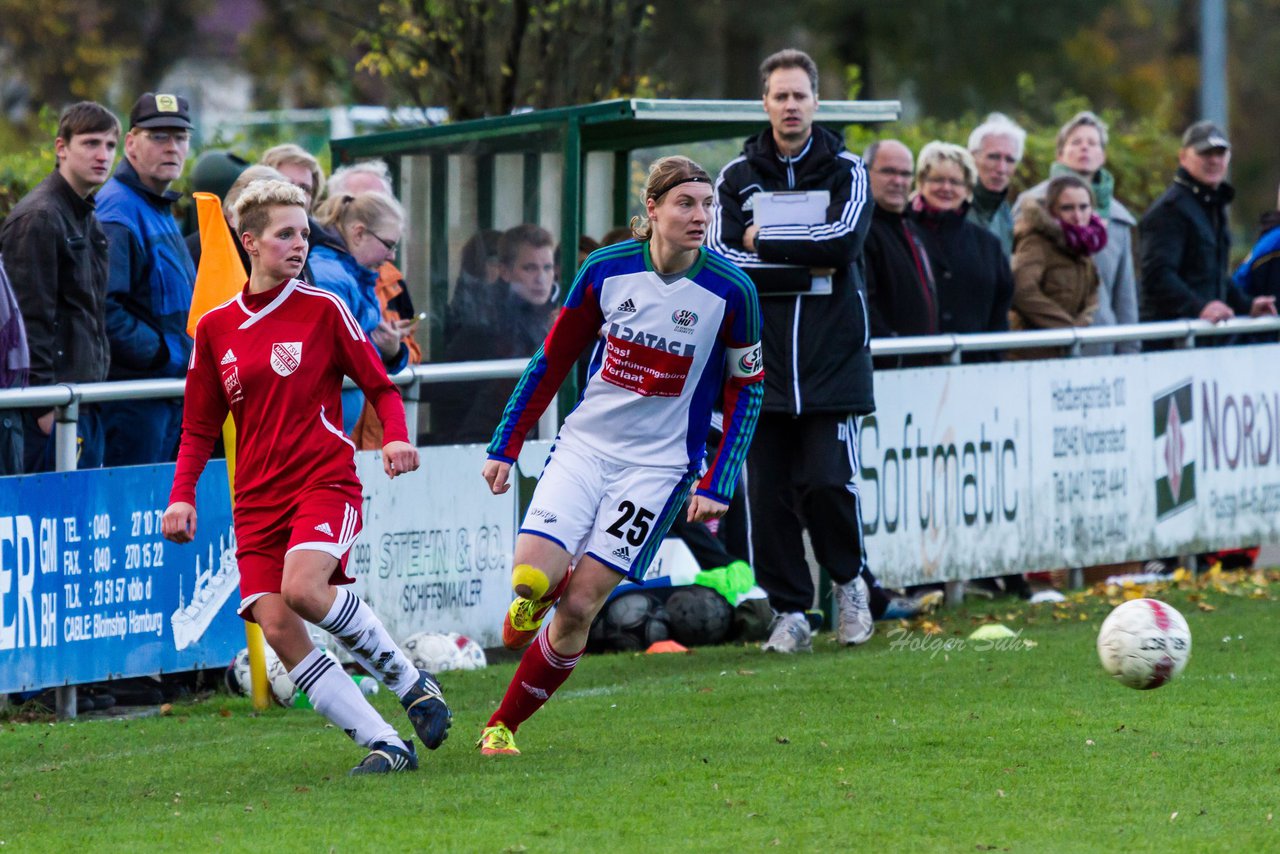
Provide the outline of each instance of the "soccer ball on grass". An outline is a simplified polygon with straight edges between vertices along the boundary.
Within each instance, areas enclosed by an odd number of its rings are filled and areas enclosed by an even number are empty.
[[[1122,684],[1140,690],[1158,688],[1182,672],[1190,656],[1191,638],[1187,623],[1179,612],[1165,603],[1152,599],[1143,598],[1128,601],[1116,607],[1102,623],[1097,640],[1097,650],[1104,670]]]
[[[408,637],[404,644],[404,650],[416,667],[431,673],[454,670],[472,670],[485,667],[487,663],[484,652],[477,642],[458,633],[420,632]]]

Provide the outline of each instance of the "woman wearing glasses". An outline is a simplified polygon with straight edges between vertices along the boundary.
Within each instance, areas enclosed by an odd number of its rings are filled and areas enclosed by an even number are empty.
[[[404,218],[403,209],[393,197],[375,190],[352,195],[331,196],[316,213],[318,223],[339,240],[325,239],[312,249],[309,263],[315,285],[342,297],[379,354],[389,375],[400,371],[408,363],[409,351],[402,341],[415,324],[415,320],[384,320],[376,292],[378,269],[383,263],[394,258],[402,233]],[[363,408],[363,394],[358,390],[346,390],[342,396],[344,432],[350,435]]]
[[[966,220],[977,176],[976,165],[970,153],[961,146],[935,141],[922,148],[916,170],[916,191],[909,206],[909,215],[919,226],[936,281],[940,332],[961,333],[1004,331],[1008,329],[1008,314],[1013,294],[1012,273],[998,239],[987,230]]]

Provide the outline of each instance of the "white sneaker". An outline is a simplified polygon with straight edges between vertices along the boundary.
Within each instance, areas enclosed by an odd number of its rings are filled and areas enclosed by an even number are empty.
[[[812,635],[807,618],[801,611],[777,615],[770,637],[762,646],[762,650],[783,653],[812,652]]]
[[[834,585],[838,609],[837,630],[839,642],[846,645],[855,645],[864,643],[870,639],[874,632],[874,624],[869,603],[869,593],[865,580],[859,576],[844,585]]]

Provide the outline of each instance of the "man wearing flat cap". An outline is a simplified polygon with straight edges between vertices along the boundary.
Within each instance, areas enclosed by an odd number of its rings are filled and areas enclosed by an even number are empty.
[[[181,176],[189,150],[192,127],[187,99],[170,93],[144,93],[130,111],[130,128],[125,138],[125,157],[98,195],[98,215],[109,240],[109,266],[106,316],[111,352],[110,380],[184,377],[193,343],[185,330],[196,270],[171,207],[180,196],[168,187]],[[106,439],[105,464],[110,466],[162,462],[174,459],[181,426],[182,407],[180,398],[109,403],[102,408]]]
[[[1147,321],[1197,318],[1217,323],[1240,314],[1256,316],[1276,313],[1274,297],[1250,298],[1232,284],[1228,276],[1230,237],[1227,209],[1235,190],[1225,181],[1232,148],[1225,134],[1212,122],[1202,121],[1190,126],[1184,134],[1178,160],[1180,165],[1169,188],[1152,204],[1139,223],[1141,259],[1142,320]]]

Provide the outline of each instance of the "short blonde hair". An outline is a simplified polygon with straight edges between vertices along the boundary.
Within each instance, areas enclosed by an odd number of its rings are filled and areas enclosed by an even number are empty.
[[[368,229],[376,231],[383,226],[391,224],[404,227],[404,210],[394,197],[378,191],[367,191],[354,196],[350,195],[332,196],[315,212],[316,219],[322,225],[340,232],[345,238],[347,230],[358,222]]]
[[[659,202],[667,192],[680,184],[692,181],[712,185],[709,175],[701,166],[689,158],[677,154],[660,158],[651,164],[647,178],[644,199]],[[630,225],[631,234],[635,239],[643,241],[651,237],[651,224],[647,217],[637,216],[632,218]]]
[[[266,150],[260,159],[260,164],[278,169],[282,165],[298,165],[307,168],[312,177],[311,206],[313,209],[324,192],[325,181],[324,175],[316,158],[304,149],[293,143],[284,143]]]
[[[284,180],[275,179],[253,181],[246,186],[236,202],[234,209],[238,232],[243,233],[248,232],[258,237],[262,235],[270,221],[270,210],[274,207],[287,207],[292,206],[306,209],[306,198],[304,192],[298,187]]]
[[[977,167],[972,155],[963,146],[936,140],[926,144],[920,152],[917,163],[915,180],[918,193],[931,171],[942,163],[953,163],[961,167],[968,192],[971,194],[977,181]]]

